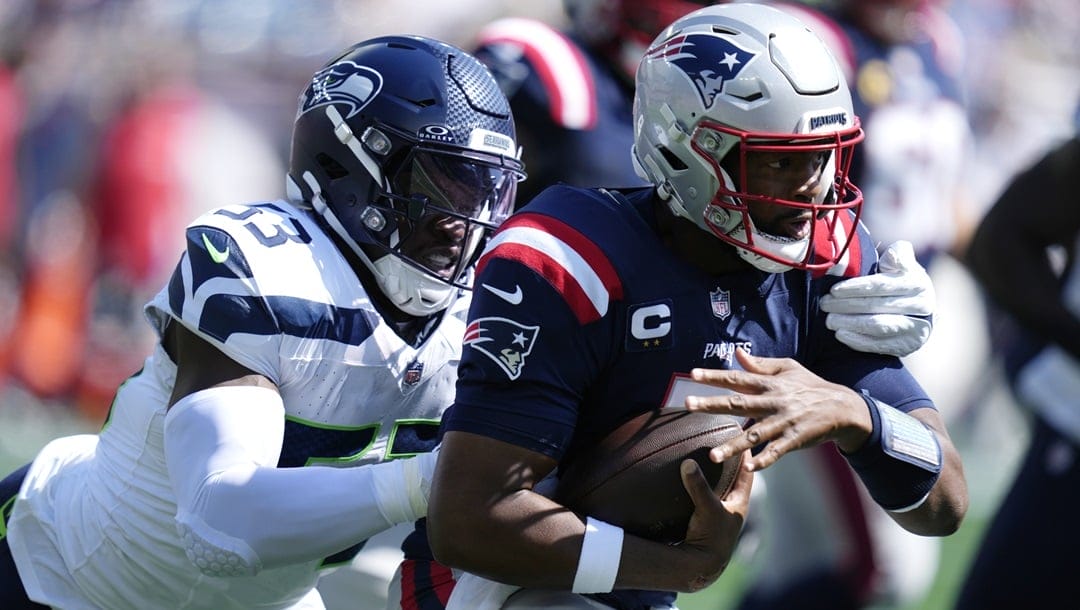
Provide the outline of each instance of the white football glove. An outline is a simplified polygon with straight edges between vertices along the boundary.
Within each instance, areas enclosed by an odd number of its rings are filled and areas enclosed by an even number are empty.
[[[426,516],[432,481],[438,454],[440,448],[438,445],[432,452],[418,454],[408,458],[398,459],[374,465],[372,471],[376,501],[381,512],[391,524],[408,523]]]
[[[921,347],[929,338],[932,328],[932,318],[936,297],[929,275],[917,261],[911,243],[901,240],[889,245],[881,257],[876,274],[852,278],[835,284],[820,302],[821,309],[828,313],[826,320],[827,327],[835,332],[838,340],[858,351],[899,356],[909,355]]]

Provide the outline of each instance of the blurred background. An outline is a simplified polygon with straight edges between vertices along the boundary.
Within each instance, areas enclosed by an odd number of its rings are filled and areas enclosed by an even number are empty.
[[[153,337],[141,316],[141,306],[164,282],[180,254],[183,225],[205,210],[222,205],[282,196],[295,99],[313,72],[348,44],[379,34],[425,34],[471,49],[482,25],[503,16],[528,16],[563,28],[566,18],[560,0],[302,0],[5,0],[0,3],[0,474],[22,464],[52,437],[99,429],[116,387],[138,369]],[[1012,176],[1074,131],[1080,84],[1080,4],[1072,0],[950,0],[939,3],[958,25],[953,53],[963,64],[964,108],[975,138],[972,159],[964,169],[967,198],[958,213],[961,229],[973,226]],[[944,541],[931,590],[903,603],[912,608],[946,608],[981,532],[1010,479],[1028,435],[1028,416],[1012,398],[1004,380],[984,299],[958,257],[942,256],[930,266],[940,300],[932,342],[908,361],[944,411],[965,461],[973,503],[962,531]],[[754,544],[769,532],[753,531],[729,572],[707,591],[680,598],[683,610],[729,608],[754,561]],[[393,570],[393,556],[372,555],[374,561]]]

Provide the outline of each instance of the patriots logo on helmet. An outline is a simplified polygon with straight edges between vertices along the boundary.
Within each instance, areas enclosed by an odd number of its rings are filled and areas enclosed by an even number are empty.
[[[344,104],[350,108],[345,115],[346,119],[350,118],[366,106],[381,90],[383,83],[382,75],[370,68],[351,61],[342,61],[322,69],[313,76],[310,83],[301,96],[297,117],[315,108],[330,104]]]
[[[476,349],[492,359],[508,376],[512,381],[520,376],[525,359],[531,352],[539,330],[539,326],[526,326],[512,320],[500,317],[488,317],[477,319],[468,324],[463,343]]]
[[[652,60],[663,59],[676,66],[687,75],[697,88],[703,104],[707,108],[711,107],[717,95],[722,92],[724,83],[736,77],[756,54],[739,47],[724,38],[701,34],[691,34],[672,38],[646,52],[646,58]]]

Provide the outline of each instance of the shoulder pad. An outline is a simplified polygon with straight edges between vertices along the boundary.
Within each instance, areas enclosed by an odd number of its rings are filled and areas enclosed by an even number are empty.
[[[494,62],[523,63],[538,77],[547,95],[551,117],[556,124],[568,129],[583,130],[593,129],[597,120],[596,95],[591,67],[582,50],[566,36],[543,22],[524,18],[508,18],[495,21],[483,28],[479,34],[479,47],[488,49]]]
[[[478,262],[477,271],[478,276],[490,260],[497,258],[517,261],[545,279],[565,300],[581,323],[586,324],[603,318],[608,312],[611,303],[623,298],[623,285],[616,267],[605,251],[576,223],[565,217],[553,206],[530,206],[529,210],[522,211],[510,217],[490,241]],[[572,190],[582,193],[596,193],[596,191],[566,187],[553,187],[544,192],[556,190]],[[572,193],[558,193],[558,197],[575,195]]]

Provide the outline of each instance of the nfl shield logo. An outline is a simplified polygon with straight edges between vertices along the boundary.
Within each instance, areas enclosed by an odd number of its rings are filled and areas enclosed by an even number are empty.
[[[404,383],[411,386],[416,384],[422,379],[423,366],[423,362],[415,361],[410,364],[405,373],[404,378]]]
[[[717,288],[716,290],[709,293],[712,311],[714,315],[722,320],[730,316],[731,312],[730,295],[730,291]]]

